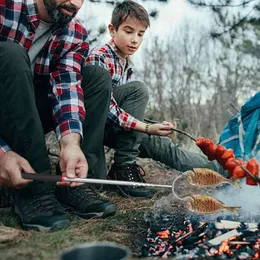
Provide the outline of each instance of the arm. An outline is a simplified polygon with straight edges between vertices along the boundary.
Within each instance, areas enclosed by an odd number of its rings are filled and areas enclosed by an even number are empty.
[[[83,123],[85,118],[84,95],[81,85],[82,78],[81,73],[81,69],[84,63],[88,50],[88,43],[83,39],[86,39],[86,35],[82,35],[82,39],[74,39],[77,43],[71,43],[67,50],[64,50],[56,56],[59,57],[56,61],[55,66],[55,70],[50,73],[50,81],[53,91],[53,97],[52,101],[53,113],[56,124],[56,134],[61,148],[60,157],[60,166],[62,175],[71,178],[79,177],[84,178],[87,176],[88,166],[86,159],[80,147],[80,142],[83,135]],[[70,186],[77,186],[79,185],[71,182]]]
[[[108,116],[108,120],[112,123],[129,131],[134,131],[145,132],[149,134],[162,135],[167,135],[172,132],[173,124],[166,122],[168,123],[149,125],[147,129],[147,124],[138,120],[126,112],[121,108],[118,105],[112,94],[111,97],[111,101]],[[88,65],[95,65],[100,66],[106,69],[110,73],[111,77],[114,73],[113,69],[114,69],[113,59],[108,54],[108,58],[106,55],[101,49],[93,50],[87,58],[85,64]]]
[[[89,44],[86,42],[87,32],[77,24],[72,28],[75,35],[72,41],[71,36],[67,39],[66,37],[60,41],[62,45],[56,48],[57,52],[54,56],[54,64],[50,74],[50,83],[53,92],[52,99],[53,114],[56,125],[56,134],[59,141],[64,136],[71,133],[77,133],[83,136],[82,126],[85,117],[84,98],[84,94],[81,85],[82,79],[81,70],[88,52]],[[76,31],[81,35],[76,37]],[[65,41],[67,45],[63,45]]]
[[[110,107],[109,108],[108,119],[111,123],[123,128],[126,130],[134,130],[137,120],[118,106],[118,105],[112,94],[111,97]],[[113,69],[114,68],[113,59],[108,54],[108,56],[103,52],[102,51],[102,47],[101,49],[93,50],[88,56],[85,62],[85,65],[94,65],[102,67],[107,70],[110,74],[111,76],[114,74]]]

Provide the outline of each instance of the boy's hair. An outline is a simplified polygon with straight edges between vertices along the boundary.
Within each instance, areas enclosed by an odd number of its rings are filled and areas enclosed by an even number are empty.
[[[146,27],[149,27],[150,25],[149,15],[142,5],[139,4],[131,0],[123,0],[125,1],[116,3],[116,6],[113,11],[112,14],[111,24],[113,25],[117,31],[119,27],[128,17],[133,18],[134,18],[144,23]]]

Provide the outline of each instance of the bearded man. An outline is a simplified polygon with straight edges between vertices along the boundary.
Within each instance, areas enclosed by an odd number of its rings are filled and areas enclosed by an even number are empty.
[[[83,218],[98,217],[104,217],[115,214],[116,209],[114,204],[99,197],[90,187],[82,188],[76,183],[72,183],[64,187],[38,181],[31,182],[24,180],[21,176],[21,172],[51,174],[51,168],[45,141],[45,134],[55,129],[60,148],[60,171],[63,176],[70,178],[78,177],[83,178],[95,176],[92,170],[98,162],[97,154],[101,154],[100,150],[103,146],[104,129],[109,107],[112,84],[111,79],[107,71],[101,67],[93,66],[82,67],[88,53],[87,32],[83,27],[74,17],[83,4],[83,0],[0,0],[0,117],[1,121],[0,130],[0,185],[15,187],[15,211],[21,219],[21,223],[25,229],[33,229],[41,231],[53,231],[66,228],[71,224],[64,207]],[[97,140],[94,144],[88,145],[91,139]]]

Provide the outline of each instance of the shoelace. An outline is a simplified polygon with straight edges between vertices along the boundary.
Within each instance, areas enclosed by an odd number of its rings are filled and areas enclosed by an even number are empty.
[[[130,181],[134,181],[141,182],[145,183],[145,181],[143,177],[145,176],[145,172],[143,168],[139,165],[137,164],[132,164],[128,169],[128,176]]]
[[[87,199],[90,203],[95,202],[100,202],[101,198],[95,191],[92,187],[80,188],[82,187],[76,187],[71,190],[71,193],[76,195],[78,197],[83,198],[87,198]]]
[[[37,211],[43,213],[51,213],[55,210],[56,211],[63,211],[62,207],[61,206],[56,199],[54,195],[54,193],[50,193],[40,196],[36,196],[29,201],[25,202],[28,205],[25,205],[25,212],[27,215],[32,217],[35,216],[35,211]]]

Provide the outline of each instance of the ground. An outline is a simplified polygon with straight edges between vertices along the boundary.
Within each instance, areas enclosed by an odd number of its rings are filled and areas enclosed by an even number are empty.
[[[170,189],[159,188],[152,199],[137,199],[120,197],[113,193],[105,191],[101,193],[101,195],[117,204],[118,209],[115,216],[106,219],[96,220],[98,219],[85,220],[79,219],[75,216],[71,216],[72,220],[72,224],[69,229],[52,233],[45,233],[22,231],[17,217],[11,214],[11,208],[5,208],[0,211],[2,226],[0,226],[0,259],[39,259],[44,260],[57,259],[61,251],[74,245],[86,242],[99,241],[105,241],[116,242],[129,247],[133,253],[133,258],[138,257],[141,247],[145,240],[145,236],[148,228],[148,224],[144,217],[147,212],[155,210],[157,208],[170,207],[174,200]],[[150,183],[171,184],[173,179],[178,176],[177,172],[168,169],[150,160],[139,160],[146,172],[145,180]],[[56,163],[53,157],[54,164]]]

